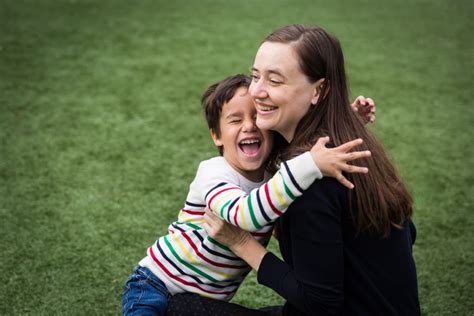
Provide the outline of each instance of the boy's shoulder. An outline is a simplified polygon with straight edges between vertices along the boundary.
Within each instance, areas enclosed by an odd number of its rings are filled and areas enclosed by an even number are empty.
[[[228,171],[232,172],[233,170],[224,158],[224,157],[220,156],[216,156],[200,162],[198,169],[198,171],[202,169],[204,169],[207,171],[212,171],[219,172]]]
[[[239,178],[238,174],[227,162],[222,156],[218,156],[205,160],[201,161],[197,170],[196,175],[190,186],[191,190],[195,190],[200,191],[204,189],[205,192],[207,192],[208,187],[212,187],[219,183],[225,182],[228,183],[239,184]]]
[[[215,165],[226,164],[226,161],[223,156],[217,156],[204,160],[200,162],[200,165]]]
[[[238,174],[238,172],[230,166],[228,162],[221,156],[217,156],[206,160],[201,161],[197,171],[197,175],[205,176],[206,178],[211,177],[222,177],[231,176],[232,178]]]

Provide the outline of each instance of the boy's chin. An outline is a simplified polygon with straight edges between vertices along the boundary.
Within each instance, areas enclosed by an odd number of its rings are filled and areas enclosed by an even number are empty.
[[[262,169],[263,167],[264,169],[264,160],[260,160],[253,162],[248,162],[243,164],[244,169],[247,171],[257,171]]]

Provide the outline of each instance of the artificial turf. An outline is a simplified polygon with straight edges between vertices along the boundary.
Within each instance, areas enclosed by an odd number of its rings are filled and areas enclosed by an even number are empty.
[[[415,223],[419,231],[413,253],[416,260],[422,313],[426,315],[470,315],[474,313],[473,233],[474,185],[472,137],[473,133],[473,1],[467,1],[284,1],[280,0],[238,1],[79,1],[24,1],[2,0],[0,7],[0,314],[16,315],[93,314],[119,314],[122,287],[133,266],[144,256],[146,248],[167,229],[181,207],[199,161],[217,154],[205,125],[199,102],[200,95],[209,84],[235,73],[248,73],[259,43],[267,33],[279,26],[294,23],[321,25],[338,37],[343,44],[353,97],[359,94],[372,96],[377,102],[377,123],[372,127],[394,159],[415,197]],[[254,307],[281,303],[282,299],[270,290],[257,284],[252,272],[232,301]]]

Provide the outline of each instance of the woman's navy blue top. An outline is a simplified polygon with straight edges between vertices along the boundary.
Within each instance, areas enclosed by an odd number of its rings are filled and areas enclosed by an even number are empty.
[[[287,300],[284,309],[284,315],[420,315],[420,310],[418,296],[416,271],[411,249],[416,237],[415,226],[408,220],[401,229],[393,228],[388,238],[371,233],[357,232],[350,215],[358,212],[353,202],[352,214],[349,207],[348,190],[333,178],[325,178],[314,182],[302,196],[295,201],[277,223],[277,232],[283,261],[271,253],[266,254],[259,268],[258,281],[274,290]]]

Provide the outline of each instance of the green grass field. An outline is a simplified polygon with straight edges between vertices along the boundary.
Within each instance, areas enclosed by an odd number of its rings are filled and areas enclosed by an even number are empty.
[[[209,84],[233,73],[248,73],[259,43],[267,33],[279,26],[294,23],[321,25],[339,37],[344,48],[353,97],[362,94],[372,96],[377,102],[377,121],[373,128],[391,154],[415,197],[418,235],[414,251],[418,272],[420,298],[424,315],[474,315],[474,247],[474,176],[473,43],[473,1],[313,1],[251,0],[235,1],[79,1],[26,1],[2,0],[0,7],[0,315],[119,314],[122,285],[133,267],[144,256],[146,248],[164,232],[181,207],[199,161],[216,154],[201,113],[199,97]],[[257,284],[252,273],[232,301],[255,307],[283,302],[273,291]]]

